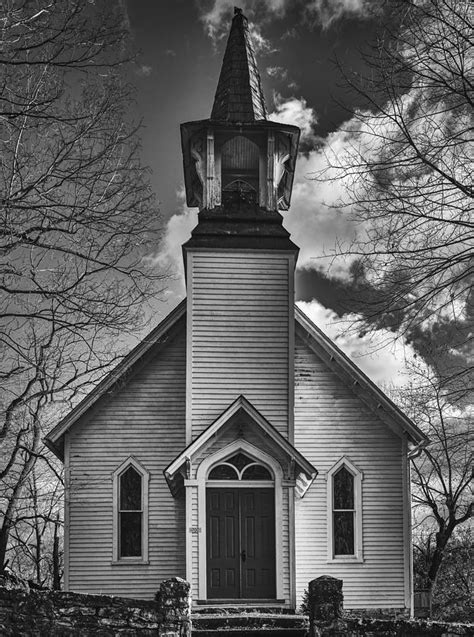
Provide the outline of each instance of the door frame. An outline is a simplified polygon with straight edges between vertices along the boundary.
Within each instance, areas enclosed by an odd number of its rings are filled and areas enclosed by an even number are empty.
[[[206,501],[207,477],[212,467],[228,457],[239,451],[244,452],[257,461],[268,467],[272,471],[274,479],[275,515],[275,561],[276,599],[284,599],[283,564],[282,554],[283,544],[282,532],[283,512],[282,507],[283,501],[282,492],[283,472],[281,466],[277,460],[265,452],[244,440],[236,440],[203,460],[198,467],[196,477],[198,492],[198,510],[199,538],[198,542],[199,550],[198,596],[199,600],[207,600],[207,539],[206,516]],[[255,488],[259,486],[259,481],[249,481],[246,485],[244,481],[239,481],[239,488]],[[216,485],[216,481],[211,481],[208,486]],[[292,552],[288,546],[290,559]]]

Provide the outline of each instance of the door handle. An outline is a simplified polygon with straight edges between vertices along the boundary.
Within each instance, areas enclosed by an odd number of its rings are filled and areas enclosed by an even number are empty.
[[[243,563],[244,562],[246,561],[246,552],[244,549],[241,553],[241,557]]]

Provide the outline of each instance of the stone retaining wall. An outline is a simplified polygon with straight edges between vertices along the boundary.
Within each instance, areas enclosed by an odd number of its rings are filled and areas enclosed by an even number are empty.
[[[343,611],[343,581],[329,576],[322,576],[309,582],[308,591],[309,637],[459,637],[474,637],[474,625],[414,620],[397,617],[390,619],[384,619],[365,616],[352,615]]]
[[[468,637],[474,637],[474,626],[470,625],[441,622],[432,622],[424,620],[388,619],[377,619],[345,616],[343,619],[342,632],[335,631],[330,629],[324,632],[321,632],[321,636],[330,637],[341,635],[348,637]]]
[[[39,592],[22,589],[13,589],[0,586],[0,635],[7,637],[83,637],[87,635],[105,637],[147,637],[151,636],[186,637],[190,636],[190,621],[189,584],[177,577],[162,583],[159,598],[156,602],[98,595],[90,595],[52,591]]]

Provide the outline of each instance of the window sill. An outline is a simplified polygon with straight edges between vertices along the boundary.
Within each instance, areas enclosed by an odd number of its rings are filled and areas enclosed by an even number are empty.
[[[341,563],[341,564],[348,563],[363,563],[364,561],[365,560],[361,557],[357,556],[340,556],[336,557],[330,558],[327,561],[328,564]]]
[[[150,564],[151,563],[147,560],[139,559],[122,559],[120,560],[110,561],[111,566],[146,566]]]

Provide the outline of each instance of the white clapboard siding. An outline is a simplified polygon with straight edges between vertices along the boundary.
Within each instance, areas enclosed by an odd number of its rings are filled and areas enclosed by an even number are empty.
[[[298,603],[310,580],[323,575],[329,575],[343,579],[344,607],[349,608],[404,608],[404,556],[403,533],[402,440],[383,424],[297,336],[295,359],[295,445],[318,470],[319,474],[303,499],[296,501],[296,553],[297,595]],[[362,490],[363,510],[363,562],[346,564],[328,561],[327,513],[327,485],[325,474],[345,454],[356,467],[363,472]]]
[[[214,421],[241,393],[284,435],[288,437],[290,328],[293,329],[293,301],[292,297],[293,261],[289,254],[244,252],[198,252],[188,255],[188,367],[190,395],[188,399],[188,425],[191,429],[190,439],[194,439]]]
[[[177,576],[185,577],[185,499],[172,497],[162,471],[185,446],[185,333],[184,324],[179,335],[172,340],[134,376],[117,391],[101,399],[86,421],[78,423],[71,428],[69,446],[70,490],[69,590],[91,593],[104,593],[129,597],[152,599],[162,579]],[[149,565],[113,564],[112,532],[113,518],[112,474],[129,456],[133,456],[149,473]]]

